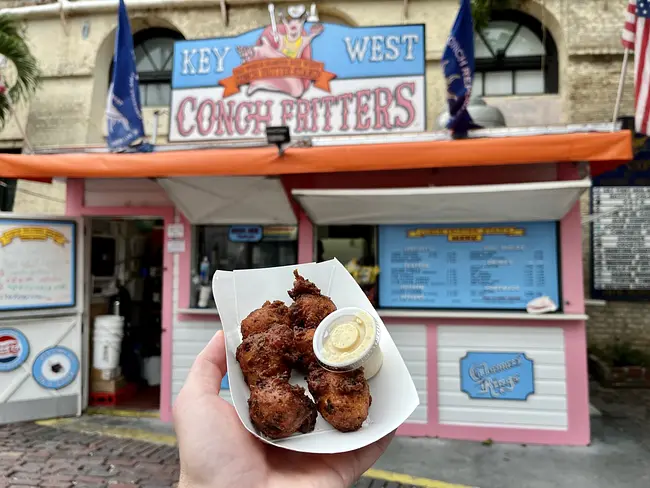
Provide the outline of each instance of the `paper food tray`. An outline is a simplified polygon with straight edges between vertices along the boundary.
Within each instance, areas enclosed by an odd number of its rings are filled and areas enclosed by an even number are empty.
[[[244,426],[253,434],[265,442],[292,451],[315,453],[340,453],[358,449],[373,443],[397,428],[410,416],[419,404],[419,399],[414,383],[398,350],[381,319],[355,280],[337,259],[330,261],[280,267],[229,272],[217,270],[212,283],[214,295],[225,336],[230,389],[234,406]],[[286,439],[272,440],[262,437],[251,424],[247,402],[250,392],[235,356],[236,349],[241,342],[240,323],[249,313],[258,308],[266,301],[281,300],[289,306],[292,302],[287,293],[293,286],[295,269],[305,278],[316,284],[324,295],[329,295],[338,308],[354,306],[364,309],[380,323],[380,346],[384,356],[383,364],[378,374],[369,380],[372,401],[368,418],[360,430],[349,433],[341,433],[329,425],[319,414],[315,430],[307,434],[296,434]],[[290,383],[303,386],[309,395],[304,374],[294,371]]]

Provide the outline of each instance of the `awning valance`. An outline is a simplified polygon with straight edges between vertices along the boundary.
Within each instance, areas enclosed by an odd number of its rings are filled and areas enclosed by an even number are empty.
[[[184,178],[166,178],[158,179],[158,183],[163,187],[173,202],[193,224],[254,224],[258,225],[275,224],[295,224],[297,219],[281,182],[278,178],[254,177],[186,177]]]
[[[382,224],[467,223],[533,221],[549,221],[562,219],[591,183],[589,179],[580,180],[511,184],[390,189],[312,190],[295,189],[292,193],[314,223],[319,225]]]
[[[330,145],[314,140],[314,147],[291,147],[281,156],[275,147],[251,147],[158,152],[134,154],[77,153],[29,155],[0,154],[0,177],[23,178],[46,177],[93,178],[181,177],[218,175],[235,176],[254,176],[362,171],[401,170],[410,169],[485,166],[588,161],[593,163],[604,162],[611,164],[632,160],[631,132],[627,131],[607,132],[575,132],[499,137],[472,138],[465,140],[427,140],[422,138],[386,136],[384,141],[379,138],[356,139],[352,137],[338,141],[331,137]]]

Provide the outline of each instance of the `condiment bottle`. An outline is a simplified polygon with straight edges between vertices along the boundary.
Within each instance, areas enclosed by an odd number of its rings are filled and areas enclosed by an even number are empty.
[[[363,366],[366,379],[372,378],[379,370],[383,362],[383,355],[379,346],[380,336],[380,329],[379,324],[372,315],[360,308],[354,307],[340,309],[327,316],[319,325],[314,334],[313,345],[315,355],[322,367],[333,372],[342,372],[351,371]]]

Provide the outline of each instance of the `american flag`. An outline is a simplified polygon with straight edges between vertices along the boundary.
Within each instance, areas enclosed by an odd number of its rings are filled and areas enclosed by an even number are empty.
[[[648,48],[650,43],[650,0],[629,0],[625,15],[625,22],[622,34],[622,41],[623,47],[634,52],[635,100],[635,127],[637,132],[650,135],[649,125],[650,119],[650,52]]]

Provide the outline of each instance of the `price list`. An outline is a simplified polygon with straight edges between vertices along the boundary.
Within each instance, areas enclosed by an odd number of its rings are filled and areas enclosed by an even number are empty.
[[[650,297],[650,187],[640,186],[599,186],[592,189],[592,214],[605,214],[592,222],[592,297],[606,299],[645,299]]]
[[[556,222],[465,225],[382,226],[379,230],[379,265],[380,269],[379,302],[380,307],[405,308],[492,309],[525,309],[528,302],[540,296],[548,296],[559,304]]]

